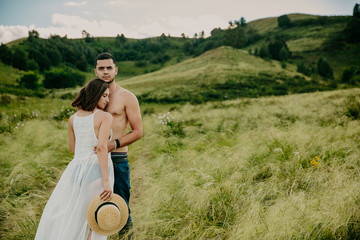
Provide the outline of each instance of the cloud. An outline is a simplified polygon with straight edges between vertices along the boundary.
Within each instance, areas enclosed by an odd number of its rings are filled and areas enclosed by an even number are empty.
[[[65,1],[64,6],[67,6],[74,7],[87,5],[88,2],[86,1],[78,2],[68,1],[70,2],[66,2]]]
[[[109,3],[107,4],[114,5],[115,5],[123,7],[144,7],[144,3],[145,4],[147,5],[147,4],[143,2],[141,3],[137,3],[125,0],[111,0],[107,2]]]
[[[52,26],[48,27],[38,27],[32,26],[28,27],[24,26],[0,26],[0,42],[7,43],[13,40],[29,36],[28,32],[34,29],[39,32],[40,38],[47,38],[51,35],[67,36],[69,38],[81,38],[82,36],[81,31],[86,30],[91,36],[98,37],[114,37],[118,34],[123,34],[128,38],[145,38],[159,36],[163,33],[167,35],[176,36],[180,37],[182,33],[190,37],[194,36],[195,33],[199,34],[201,31],[205,31],[205,37],[210,36],[211,30],[218,27],[223,28],[227,27],[227,21],[216,15],[203,15],[196,17],[182,17],[176,16],[162,17],[158,19],[149,19],[138,25],[128,25],[125,27],[121,24],[115,21],[107,20],[89,20],[79,16],[56,13],[52,15]]]
[[[28,32],[33,29],[31,29],[25,26],[18,26],[20,25],[12,26],[6,26],[0,25],[0,43],[2,43],[4,44],[12,41],[18,39],[23,38],[28,36]]]
[[[185,17],[180,17],[172,16],[165,20],[169,26],[170,29],[174,29],[177,31],[176,35],[181,35],[179,34],[184,33],[187,35],[192,36],[196,33],[203,31],[205,32],[205,36],[209,36],[210,32],[215,28],[225,28],[227,25],[227,21],[216,15],[202,15],[196,18],[190,17],[183,18]]]
[[[65,29],[68,31],[67,35],[71,38],[76,38],[81,37],[81,30],[85,30],[93,36],[115,36],[118,34],[128,32],[128,30],[120,24],[112,21],[104,20],[99,21],[93,20],[90,21],[86,19],[76,16],[60,14],[54,14],[52,18],[52,22],[61,26],[61,28],[53,28],[54,32],[56,29],[60,30]],[[44,31],[51,28],[46,28]]]

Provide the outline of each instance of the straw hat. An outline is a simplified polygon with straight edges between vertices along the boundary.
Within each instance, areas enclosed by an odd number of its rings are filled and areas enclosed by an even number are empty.
[[[108,201],[102,201],[99,196],[94,198],[89,205],[87,212],[87,220],[90,227],[93,231],[99,234],[108,236],[116,233],[120,231],[125,225],[128,219],[128,207],[126,203],[123,198],[116,194],[113,194],[112,200]]]

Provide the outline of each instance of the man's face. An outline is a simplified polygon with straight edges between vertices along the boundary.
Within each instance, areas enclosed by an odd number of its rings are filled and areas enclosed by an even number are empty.
[[[113,60],[111,59],[106,59],[102,60],[97,60],[97,64],[95,70],[95,75],[100,79],[106,82],[110,83],[114,81],[118,71],[118,69],[113,62]]]

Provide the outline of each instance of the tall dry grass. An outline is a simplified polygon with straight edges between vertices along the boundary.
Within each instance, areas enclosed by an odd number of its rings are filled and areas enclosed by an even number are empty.
[[[359,149],[360,127],[355,112],[360,102],[358,89],[329,92],[215,102],[198,105],[142,105],[145,135],[143,139],[131,145],[129,152],[130,159],[132,191],[131,204],[135,239],[355,239],[360,237],[360,221],[359,202],[360,198]],[[1,177],[0,239],[33,239],[42,210],[61,173],[71,159],[71,155],[67,149],[66,122],[54,120],[49,110],[47,117],[24,120],[18,129],[8,133],[2,133],[0,151]]]
[[[169,135],[169,126],[158,124],[158,114],[143,117],[146,124],[144,139],[132,149],[134,190],[137,194],[132,207],[135,224],[135,236],[139,239],[352,239],[360,237],[359,212],[359,143],[360,131],[359,122],[346,116],[349,98],[354,95],[358,100],[359,89],[330,92],[212,103],[197,106],[187,105],[179,107],[172,112],[175,121],[183,121],[185,136]]]

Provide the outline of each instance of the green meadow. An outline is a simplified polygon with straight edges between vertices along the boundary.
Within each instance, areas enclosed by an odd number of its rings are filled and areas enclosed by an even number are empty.
[[[359,218],[360,182],[359,175],[359,116],[360,106],[359,89],[325,92],[211,102],[198,105],[141,104],[145,136],[130,147],[130,157],[132,188],[131,208],[135,225],[134,230],[136,239],[356,239],[360,233]],[[0,219],[2,227],[0,233],[0,239],[33,239],[42,210],[54,186],[72,157],[67,147],[67,128],[66,117],[71,113],[69,100],[41,99],[11,97],[7,104],[1,104],[2,119],[12,126],[2,134],[0,151],[1,161],[1,202]]]

